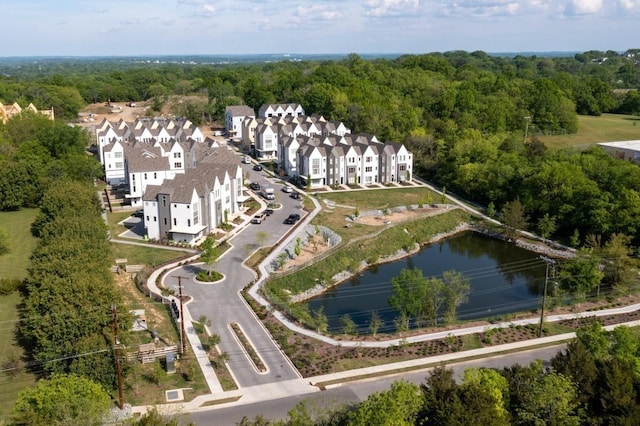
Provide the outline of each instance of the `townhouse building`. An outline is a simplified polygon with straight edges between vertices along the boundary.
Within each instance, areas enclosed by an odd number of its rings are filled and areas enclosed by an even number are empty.
[[[177,142],[181,143],[194,142],[199,143],[204,142],[204,136],[198,127],[188,120],[181,122],[172,120],[138,119],[133,122],[126,122],[121,119],[116,122],[111,122],[105,119],[96,126],[96,141],[99,159],[104,168],[105,180],[110,184],[128,183],[128,174],[125,168],[125,149],[137,143],[144,143],[149,144]]]
[[[255,113],[253,109],[246,105],[237,105],[235,106],[227,106],[225,110],[225,128],[228,136],[232,138],[243,138],[244,134],[243,127],[243,121],[248,118],[255,118]]]
[[[4,125],[11,118],[20,114],[24,111],[29,111],[35,113],[39,113],[47,117],[52,120],[54,120],[54,112],[53,108],[49,109],[39,110],[31,103],[24,109],[16,102],[10,105],[5,105],[0,101],[0,120]]]
[[[292,117],[301,116],[305,115],[304,109],[300,104],[294,103],[287,104],[265,104],[260,107],[258,114],[258,118],[283,117]]]
[[[243,181],[242,170],[237,156],[225,149],[214,148],[198,162],[196,167],[186,169],[184,173],[176,176],[172,179],[166,179],[159,185],[147,185],[143,198],[143,218],[148,238],[152,240],[169,240],[192,243],[207,235],[222,224],[232,220],[242,213],[242,203],[247,198],[242,195]]]

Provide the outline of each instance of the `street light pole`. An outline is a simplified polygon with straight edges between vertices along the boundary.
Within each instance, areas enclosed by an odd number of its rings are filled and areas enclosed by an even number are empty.
[[[184,358],[186,351],[186,334],[184,324],[185,318],[184,314],[183,295],[182,290],[183,288],[181,282],[182,278],[187,279],[187,277],[177,276],[172,276],[178,279],[179,294],[180,304],[180,329],[181,339],[182,355]]]
[[[543,294],[541,309],[541,313],[540,320],[538,336],[542,338],[544,315],[546,300],[547,291],[549,278],[549,273],[550,267],[555,267],[556,261],[550,258],[544,256],[540,256],[540,258],[546,265],[545,278]]]

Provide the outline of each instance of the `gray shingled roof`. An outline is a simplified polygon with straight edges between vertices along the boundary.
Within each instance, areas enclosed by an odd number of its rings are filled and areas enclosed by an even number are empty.
[[[236,105],[234,106],[227,106],[226,108],[226,112],[230,112],[232,116],[237,117],[255,117],[255,111],[250,107],[246,105]]]

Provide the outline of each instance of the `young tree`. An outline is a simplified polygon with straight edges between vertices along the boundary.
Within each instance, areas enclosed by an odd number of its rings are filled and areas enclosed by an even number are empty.
[[[341,321],[343,328],[343,333],[349,335],[356,335],[358,334],[357,330],[357,326],[355,322],[351,317],[349,314],[345,314],[341,317]]]
[[[370,319],[368,323],[369,330],[370,330],[374,338],[375,338],[377,333],[382,326],[384,326],[384,322],[377,312],[378,311],[373,311],[371,315]]]
[[[277,268],[282,270],[287,261],[289,257],[287,253],[283,251],[277,256],[276,260]]]
[[[600,259],[595,256],[589,255],[585,253],[581,253],[576,256],[568,260],[561,264],[558,279],[561,289],[574,294],[576,301],[580,302],[585,299],[586,295],[600,285],[604,274],[600,269]]]
[[[550,216],[549,213],[545,213],[545,215],[538,220],[537,227],[539,233],[541,237],[546,239],[550,237],[555,231],[557,227],[556,220],[555,216]]]
[[[208,236],[205,240],[200,246],[201,253],[200,258],[207,266],[208,274],[210,277],[218,261],[218,254],[216,248],[215,238]]]
[[[470,279],[461,273],[454,270],[450,270],[443,273],[443,287],[445,309],[444,314],[444,318],[445,322],[455,321],[457,308],[460,304],[465,303],[468,299],[471,289],[471,283]]]
[[[312,318],[313,324],[316,329],[317,333],[326,333],[328,328],[328,318],[324,312],[324,308],[322,306],[315,310],[312,314]]]
[[[528,225],[528,218],[526,217],[524,207],[518,197],[514,200],[506,203],[503,207],[501,214],[501,218],[507,230],[507,234],[513,239],[517,234],[517,231],[526,229]]]
[[[488,205],[486,211],[486,215],[492,218],[496,215],[496,209],[495,205],[493,201],[491,201]]]
[[[423,313],[424,309],[424,302],[426,294],[426,287],[428,280],[423,274],[422,270],[417,268],[410,269],[406,268],[401,270],[399,275],[391,279],[392,289],[392,294],[389,299],[389,304],[402,313],[409,317],[417,317]]]

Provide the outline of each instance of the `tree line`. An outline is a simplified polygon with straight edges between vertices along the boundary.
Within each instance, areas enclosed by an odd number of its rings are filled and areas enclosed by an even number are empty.
[[[45,377],[53,373],[67,374],[72,373],[92,380],[108,389],[113,389],[116,383],[113,353],[113,331],[111,306],[123,304],[121,295],[116,289],[110,269],[112,258],[107,235],[107,228],[101,216],[101,208],[95,188],[90,184],[61,180],[47,190],[40,203],[40,211],[32,227],[33,232],[40,239],[32,254],[24,287],[24,304],[18,329],[21,343],[27,351],[31,367]],[[127,334],[124,329],[119,335],[125,341]],[[122,317],[126,319],[126,312],[121,312]],[[123,319],[121,325],[127,322]]]
[[[432,425],[436,426],[481,424],[489,425],[635,425],[640,417],[640,344],[636,334],[630,328],[622,326],[606,332],[597,320],[579,330],[576,337],[564,351],[558,353],[551,361],[552,368],[545,367],[540,359],[526,366],[516,365],[502,369],[480,368],[468,368],[458,380],[452,370],[442,367],[434,368],[419,386],[402,380],[395,382],[389,390],[374,393],[361,403],[314,408],[303,401],[290,411],[286,419],[281,421],[272,421],[262,416],[251,419],[245,417],[237,424],[242,426],[299,425],[337,426],[342,425]]]

